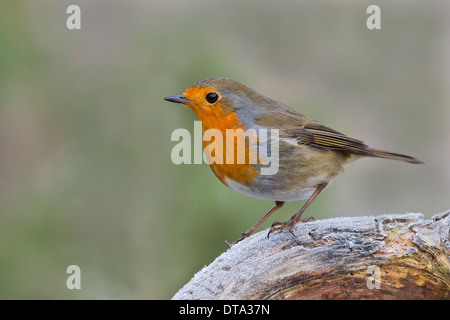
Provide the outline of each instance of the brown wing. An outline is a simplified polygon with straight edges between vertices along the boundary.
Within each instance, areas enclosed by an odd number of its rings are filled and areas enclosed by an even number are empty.
[[[300,143],[321,150],[333,150],[368,156],[376,156],[364,142],[347,136],[331,128],[321,124],[295,111],[287,110],[283,112],[272,113],[270,117],[265,117],[265,121],[258,121],[261,125],[271,126],[280,130],[279,133],[280,137],[295,139]]]
[[[307,126],[289,129],[286,131],[286,135],[291,138],[296,138],[299,143],[313,147],[317,149],[328,150],[333,150],[347,152],[354,154],[373,156],[375,155],[366,144],[359,140],[354,139],[336,131],[330,131],[325,127],[320,129],[307,127]]]

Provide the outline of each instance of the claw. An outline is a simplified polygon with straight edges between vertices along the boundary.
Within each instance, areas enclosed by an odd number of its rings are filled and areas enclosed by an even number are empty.
[[[250,236],[251,235],[245,232],[243,232],[242,235],[243,236],[234,242],[230,242],[227,240],[225,240],[225,244],[230,248],[234,245],[246,238]]]
[[[279,222],[277,221],[272,224],[271,228],[268,233],[267,238],[269,238],[271,233],[274,232],[279,232],[283,231],[287,229],[294,236],[295,236],[294,231],[293,233],[294,228],[297,223],[305,223],[315,219],[312,217],[306,217],[308,218],[298,220],[294,218],[284,223]]]
[[[280,225],[281,225],[285,224],[282,222],[277,221],[273,222],[274,223],[270,226],[272,227]]]
[[[286,222],[282,223],[284,222],[275,221],[271,226],[271,227],[267,235],[267,238],[269,238],[271,233],[275,231],[281,231],[284,224],[285,226]]]

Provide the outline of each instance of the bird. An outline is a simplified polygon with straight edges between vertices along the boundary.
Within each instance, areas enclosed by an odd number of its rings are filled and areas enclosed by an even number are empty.
[[[414,164],[422,164],[421,160],[411,156],[375,149],[360,141],[316,121],[288,106],[263,95],[238,81],[226,78],[210,78],[197,82],[185,90],[184,94],[164,97],[166,101],[181,104],[191,109],[202,124],[203,133],[210,129],[216,129],[225,136],[234,130],[254,130],[256,144],[263,143],[258,134],[261,130],[277,130],[278,137],[264,139],[270,148],[276,140],[278,147],[278,163],[276,173],[263,176],[264,159],[258,157],[252,164],[249,160],[252,149],[248,138],[245,144],[246,155],[244,163],[226,161],[209,163],[211,170],[222,183],[234,191],[252,197],[275,201],[274,206],[237,240],[233,242],[225,241],[229,248],[253,234],[265,220],[289,201],[307,200],[298,212],[293,215],[287,222],[273,222],[268,235],[286,230],[292,232],[296,224],[310,221],[312,217],[301,219],[302,214],[314,200],[344,169],[345,165],[363,157],[390,159],[403,161]],[[238,148],[237,141],[233,138],[234,144],[231,148],[224,145],[222,150],[215,150],[215,155],[225,154]],[[212,142],[204,139],[205,151]],[[233,158],[236,160],[236,151]]]

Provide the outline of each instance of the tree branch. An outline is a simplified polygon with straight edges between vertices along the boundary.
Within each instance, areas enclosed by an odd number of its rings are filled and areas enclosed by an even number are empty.
[[[274,233],[267,240],[267,230],[258,233],[240,242],[222,254],[212,263],[201,270],[181,289],[174,295],[173,299],[450,299],[450,238],[450,212],[434,215],[431,220],[424,220],[422,214],[413,213],[364,217],[352,217],[328,219],[299,224],[295,228],[293,234],[287,231]]]

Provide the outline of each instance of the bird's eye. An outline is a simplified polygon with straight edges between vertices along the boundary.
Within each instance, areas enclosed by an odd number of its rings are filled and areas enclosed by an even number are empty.
[[[206,101],[211,104],[215,103],[218,100],[219,96],[217,93],[213,92],[206,94]]]

